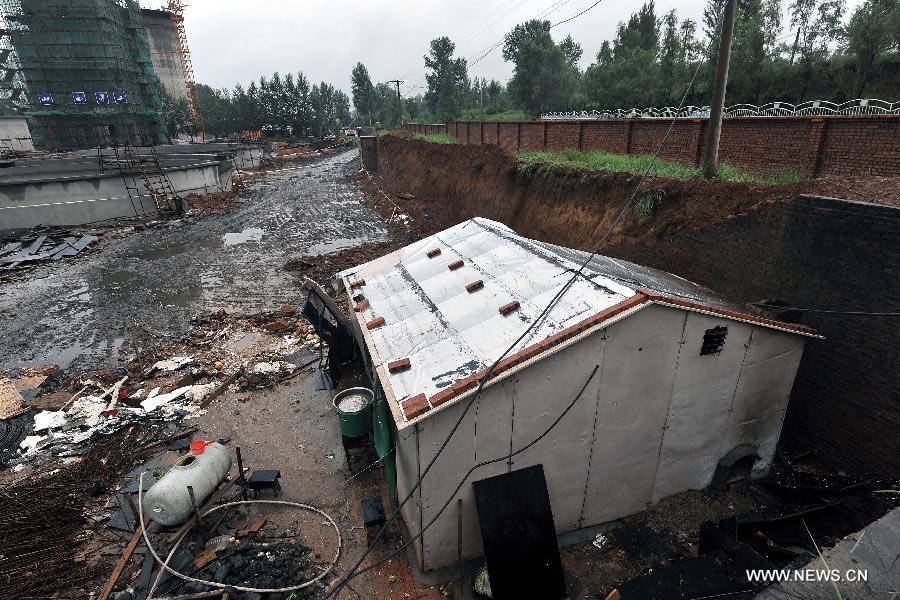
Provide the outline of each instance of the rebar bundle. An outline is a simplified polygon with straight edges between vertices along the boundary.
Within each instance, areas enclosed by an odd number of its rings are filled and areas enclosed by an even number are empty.
[[[0,587],[3,599],[18,600],[43,597],[75,581],[84,581],[91,575],[83,564],[76,562],[76,553],[89,532],[86,511],[95,500],[92,496],[112,485],[117,477],[132,467],[158,433],[158,427],[137,427],[117,433],[97,444],[79,462],[44,476],[33,476],[0,491]]]

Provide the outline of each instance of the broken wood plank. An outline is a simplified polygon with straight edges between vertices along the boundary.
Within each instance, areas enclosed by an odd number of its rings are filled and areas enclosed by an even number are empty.
[[[108,600],[121,574],[131,557],[138,543],[142,537],[142,529],[138,527],[116,564],[114,569],[106,585],[97,600]],[[147,517],[144,520],[144,527],[148,526],[151,518]]]
[[[244,529],[239,530],[234,534],[238,537],[245,537],[251,534],[255,534],[263,527],[267,520],[267,517],[260,517],[253,522],[250,526]]]
[[[200,404],[200,409],[204,409],[208,407],[211,402],[220,395],[233,383],[241,376],[244,374],[244,367],[242,366],[211,392]]]
[[[194,566],[198,569],[200,569],[207,565],[210,562],[215,559],[217,555],[215,549],[209,548],[204,550],[198,554],[194,557],[193,562]]]

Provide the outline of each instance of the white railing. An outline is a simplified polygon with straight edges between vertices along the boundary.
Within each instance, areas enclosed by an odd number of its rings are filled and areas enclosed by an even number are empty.
[[[775,102],[759,106],[748,104],[740,104],[728,107],[724,111],[724,118],[737,117],[806,116],[825,115],[900,115],[900,101],[893,103],[878,99],[857,99],[838,104],[822,100],[809,101],[796,105],[785,102]],[[685,106],[680,109],[675,107],[630,109],[553,112],[542,113],[541,118],[545,120],[595,120],[637,118],[659,119],[684,118],[709,118],[710,107]]]

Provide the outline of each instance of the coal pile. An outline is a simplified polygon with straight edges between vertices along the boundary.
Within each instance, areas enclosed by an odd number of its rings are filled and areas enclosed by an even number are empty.
[[[214,581],[230,585],[262,589],[275,589],[295,586],[313,578],[321,572],[312,550],[294,537],[281,539],[245,539],[210,563],[194,576],[199,579]],[[272,599],[289,597],[296,600],[322,597],[322,587],[317,583],[303,589],[285,594],[258,594],[245,592],[237,597],[246,600],[268,598]],[[206,587],[199,584],[186,583],[183,587],[182,593],[206,591]]]

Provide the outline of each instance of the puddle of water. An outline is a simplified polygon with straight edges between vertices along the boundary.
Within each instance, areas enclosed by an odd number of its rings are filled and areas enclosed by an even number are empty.
[[[199,236],[197,239],[188,241],[157,245],[151,245],[147,247],[123,253],[122,258],[133,258],[150,261],[174,257],[191,251],[197,248],[213,248],[220,247],[220,243],[218,239]]]
[[[241,244],[252,241],[259,241],[262,239],[264,232],[261,228],[251,227],[237,233],[226,233],[223,237],[224,246],[231,246]]]
[[[314,244],[309,247],[309,255],[315,255],[328,254],[334,252],[357,246],[363,243],[371,241],[377,241],[378,236],[370,237],[364,237],[340,239]]]

